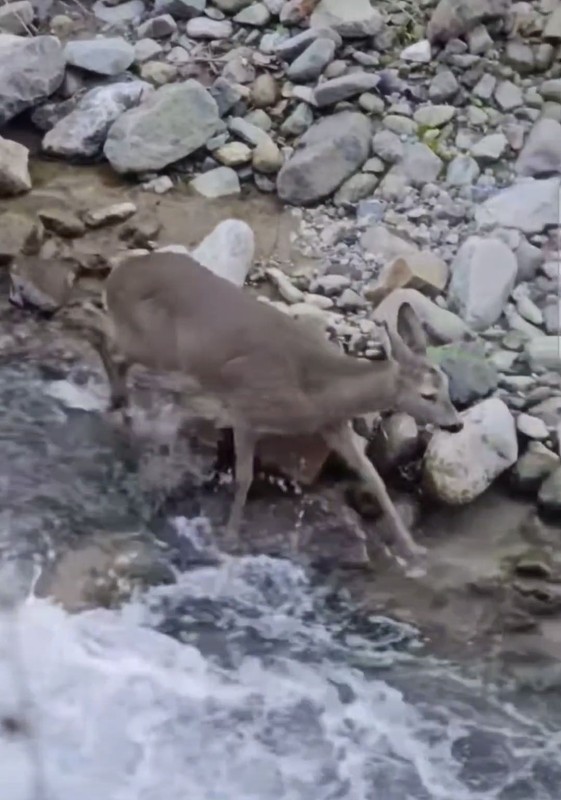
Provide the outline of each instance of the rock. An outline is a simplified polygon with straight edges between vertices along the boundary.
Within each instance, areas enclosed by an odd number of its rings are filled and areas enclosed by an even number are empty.
[[[557,103],[561,102],[561,77],[556,79],[546,80],[539,87],[539,92],[543,99],[552,101]]]
[[[442,127],[454,118],[456,114],[456,110],[453,106],[447,105],[427,105],[421,107],[416,110],[413,116],[414,121],[419,125],[423,127],[434,128]]]
[[[476,207],[475,214],[478,229],[490,229],[495,227],[514,228],[528,234],[542,233],[546,228],[558,225],[558,202],[560,187],[560,181],[557,177],[544,180],[528,179],[517,183],[503,190]]]
[[[438,72],[431,82],[429,88],[429,99],[435,103],[443,103],[452,100],[458,93],[460,86],[454,74],[451,70],[446,69]]]
[[[303,83],[317,79],[321,74],[326,66],[332,61],[335,53],[336,46],[334,40],[327,38],[318,38],[309,45],[292,63],[289,67],[286,73],[287,77],[292,81],[299,83]]]
[[[531,441],[525,453],[519,458],[510,475],[511,483],[515,489],[529,495],[536,495],[543,481],[555,470],[560,466],[560,460],[558,456],[538,441]]]
[[[173,81],[177,75],[177,67],[172,64],[156,61],[150,61],[143,64],[140,71],[140,76],[143,80],[148,82],[156,88],[167,84]]]
[[[426,39],[424,39],[405,48],[401,53],[401,59],[408,62],[426,64],[431,63],[432,55],[430,42]]]
[[[423,462],[423,481],[428,492],[442,502],[452,505],[463,505],[471,502],[483,493],[497,477],[516,462],[518,455],[518,446],[514,420],[506,404],[498,398],[490,398],[483,401],[462,414],[464,427],[458,434],[452,434],[441,431],[437,432],[430,441]]]
[[[509,296],[513,288],[517,272],[517,263],[513,253],[503,242],[498,239],[470,236],[462,245],[452,265],[452,275],[449,290],[449,298],[452,308],[456,309],[469,326],[476,330],[484,330],[497,322],[503,312]]]
[[[485,55],[493,46],[493,40],[487,29],[484,25],[478,25],[467,33],[467,39],[470,53],[476,55]]]
[[[32,3],[27,0],[15,0],[15,2],[9,2],[0,6],[0,31],[17,35],[23,35],[28,32],[30,26],[33,22],[35,15],[35,11]]]
[[[82,236],[85,232],[86,228],[84,223],[72,212],[57,208],[39,209],[38,216],[46,230],[66,238],[72,238]]]
[[[249,5],[254,1],[252,0],[214,0],[213,4],[222,11],[229,14],[234,14]]]
[[[516,422],[518,432],[531,439],[538,440],[544,440],[548,438],[549,432],[544,422],[538,418],[528,414],[523,413],[518,416]]]
[[[478,163],[485,165],[498,161],[503,155],[508,146],[508,139],[501,133],[495,133],[484,137],[474,144],[471,148],[471,154]]]
[[[403,158],[404,150],[403,144],[399,136],[391,131],[387,130],[380,130],[374,136],[372,140],[372,152],[385,162],[390,164],[394,164],[398,162]]]
[[[235,167],[250,162],[252,157],[252,151],[250,147],[240,142],[229,142],[213,152],[213,156],[224,166]]]
[[[386,262],[374,286],[366,288],[366,296],[372,298],[375,293],[379,294],[380,290],[384,291],[405,288],[412,288],[430,295],[437,295],[445,289],[448,279],[449,272],[447,264],[436,255],[428,251],[420,251],[405,254]]]
[[[253,152],[252,161],[253,168],[256,172],[264,174],[277,174],[283,165],[283,156],[277,145],[269,137],[259,142],[259,143]]]
[[[50,21],[49,29],[51,33],[61,39],[67,38],[73,31],[75,27],[75,21],[70,17],[64,14],[56,14]]]
[[[156,0],[154,7],[155,13],[160,13],[171,14],[174,19],[188,20],[201,15],[205,11],[207,0]]]
[[[54,312],[65,304],[69,298],[76,279],[76,265],[56,259],[44,259],[19,256],[10,269],[10,279],[11,283],[10,298],[12,303],[22,306],[29,305],[45,312]]]
[[[480,169],[477,163],[472,157],[465,155],[458,155],[449,164],[447,169],[446,182],[449,186],[458,187],[472,185],[476,181],[480,174]]]
[[[349,177],[361,167],[368,157],[370,148],[371,127],[368,118],[357,112],[344,111],[324,118],[315,124],[302,136],[300,149],[296,150],[292,156],[283,166],[278,175],[277,182],[277,191],[282,201],[297,205],[305,205],[327,198]]]
[[[260,143],[270,140],[270,135],[261,128],[245,119],[232,117],[228,121],[228,127],[231,132],[252,146],[257,147]]]
[[[177,31],[177,24],[174,19],[170,14],[163,14],[147,20],[138,27],[136,32],[137,36],[143,38],[145,37],[155,39],[169,37]]]
[[[268,73],[264,73],[256,79],[252,87],[251,94],[251,98],[253,105],[257,108],[266,108],[275,104],[279,95],[279,90],[277,82],[273,76]]]
[[[0,34],[0,128],[18,114],[50,96],[61,84],[64,77],[65,63],[59,41],[54,36],[37,36],[29,39],[8,34]]]
[[[142,0],[129,0],[121,3],[117,6],[107,6],[102,0],[98,0],[94,4],[92,8],[95,17],[113,26],[128,24],[140,19],[145,14],[145,6]]]
[[[91,89],[79,100],[74,110],[59,121],[47,132],[42,142],[42,150],[48,154],[71,158],[90,158],[98,155],[101,151],[110,127],[123,112],[137,106],[154,91],[150,85],[141,81],[132,81],[128,82],[116,83]]]
[[[137,207],[131,202],[123,202],[86,212],[83,217],[84,221],[89,228],[97,228],[124,221],[136,213]]]
[[[441,171],[443,164],[442,160],[426,145],[421,143],[406,145],[404,152],[404,156],[398,167],[400,174],[404,175],[411,184],[416,187],[422,187],[424,184],[434,182],[437,178]]]
[[[334,205],[339,206],[349,204],[354,204],[373,193],[378,183],[378,178],[375,174],[359,173],[345,180],[335,194],[333,198]]]
[[[218,108],[216,102],[200,83],[194,80],[188,80],[182,83],[165,86],[157,90],[141,106],[124,112],[110,128],[104,148],[105,155],[115,170],[122,173],[155,171],[186,157],[204,145],[215,133],[219,124]]]
[[[450,397],[455,406],[465,408],[486,397],[496,390],[498,383],[498,372],[494,365],[487,359],[482,345],[478,343],[462,343],[461,348],[453,345],[430,349],[430,357],[433,362],[439,364],[448,377]]]
[[[192,252],[192,257],[201,264],[216,274],[240,287],[244,285],[248,273],[253,263],[255,252],[255,238],[252,230],[243,220],[229,219],[218,224]]]
[[[522,176],[543,177],[561,173],[561,125],[557,120],[542,118],[535,123],[516,162],[516,171]]]
[[[242,94],[239,87],[231,83],[223,77],[219,77],[209,89],[210,93],[215,100],[217,104],[220,116],[222,117],[235,106],[241,98]]]
[[[281,126],[281,134],[289,136],[301,136],[313,123],[314,119],[312,110],[306,103],[302,102],[295,109],[286,119]]]
[[[196,17],[188,21],[186,27],[186,32],[188,36],[194,39],[207,39],[211,40],[230,39],[233,34],[233,26],[231,22],[227,20],[214,20],[207,17]]]
[[[538,495],[538,505],[541,512],[546,516],[552,516],[557,522],[561,511],[561,467],[559,467],[549,475],[541,486]]]
[[[412,460],[417,454],[419,447],[419,435],[417,425],[414,419],[406,413],[397,412],[382,420],[380,427],[367,448],[367,455],[381,472],[385,473]]]
[[[553,10],[548,19],[543,34],[544,40],[552,42],[557,44],[557,43],[561,42],[561,7],[558,7]]]
[[[28,164],[29,152],[25,146],[17,142],[5,139],[0,136],[0,196],[5,197],[14,196],[29,191],[32,187]]]
[[[310,24],[312,28],[331,28],[336,31],[344,38],[352,38],[370,36],[374,36],[382,30],[384,23],[383,18],[379,11],[371,4],[370,0],[347,0],[343,3],[338,0],[321,0],[310,17]]]
[[[304,52],[311,44],[319,39],[327,39],[333,42],[336,50],[342,43],[342,37],[330,28],[310,28],[308,29],[281,41],[275,46],[275,53],[280,59],[288,62],[292,61]]]
[[[43,230],[41,223],[24,214],[9,211],[0,215],[0,264],[5,264],[13,258],[22,254],[31,255],[38,253],[42,242]]]
[[[145,38],[137,41],[135,45],[135,63],[139,64],[149,60],[162,53],[163,49],[161,45],[153,39]]]
[[[386,226],[379,224],[374,224],[367,229],[361,238],[361,245],[363,249],[379,258],[386,260],[398,257],[406,257],[410,254],[415,254],[419,252],[417,246],[413,243],[389,231]]]
[[[265,4],[260,2],[255,2],[240,11],[234,18],[234,21],[239,24],[261,27],[266,26],[270,20],[271,15]]]
[[[530,45],[520,40],[512,40],[507,43],[505,54],[505,62],[517,72],[521,74],[527,74],[533,72],[536,66],[535,61],[534,51]]]
[[[134,47],[124,39],[120,37],[108,38],[103,37],[98,39],[69,41],[64,48],[64,56],[67,64],[98,74],[108,76],[118,75],[128,69],[135,59]]]
[[[460,38],[482,22],[497,17],[503,17],[509,10],[511,0],[441,0],[433,12],[427,27],[427,37],[431,43],[445,43],[453,39]]]
[[[361,72],[347,74],[340,77],[325,81],[317,86],[314,93],[315,104],[320,108],[334,104],[368,91],[376,87],[379,80],[378,76],[370,73]]]
[[[505,112],[510,111],[523,105],[523,96],[521,90],[517,85],[510,81],[501,81],[497,86],[494,93],[495,100],[500,109]]]
[[[209,199],[213,199],[240,193],[241,189],[237,173],[233,169],[226,167],[218,167],[198,176],[190,182],[190,186],[198,193]]]
[[[526,343],[525,347],[525,351],[530,367],[532,371],[541,370],[548,370],[561,372],[561,338],[557,335],[544,336],[533,338]]]

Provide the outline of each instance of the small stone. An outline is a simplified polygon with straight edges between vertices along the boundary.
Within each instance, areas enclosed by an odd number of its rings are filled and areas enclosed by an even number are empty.
[[[344,38],[356,38],[374,36],[380,32],[384,25],[384,20],[380,12],[371,4],[370,0],[345,0],[342,4],[341,0],[320,0],[310,18],[310,24],[312,28],[322,28],[329,27],[336,31]]]
[[[497,104],[502,111],[510,111],[523,105],[523,96],[520,88],[510,81],[501,81],[495,89],[494,96]]]
[[[43,226],[37,221],[24,214],[13,212],[4,212],[0,217],[0,264],[7,263],[13,258],[21,254],[32,255],[39,252],[43,236]]]
[[[314,120],[313,112],[308,104],[301,102],[295,109],[286,119],[281,126],[281,133],[286,136],[301,136],[312,124]]]
[[[9,197],[17,195],[29,191],[32,187],[28,164],[29,152],[25,146],[17,142],[5,139],[0,136],[0,196]]]
[[[543,33],[544,40],[556,43],[561,42],[561,7],[556,7],[549,17]]]
[[[242,94],[239,87],[220,76],[210,88],[209,92],[217,103],[220,116],[222,117],[236,105],[241,98]]]
[[[156,39],[161,38],[165,38],[174,34],[177,30],[177,24],[174,19],[170,14],[164,14],[159,16],[153,17],[147,20],[139,26],[136,32],[139,37],[144,38],[144,37]]]
[[[308,48],[295,59],[289,67],[286,74],[289,79],[295,82],[300,82],[304,83],[317,79],[321,74],[325,68],[333,59],[336,47],[335,43],[332,39],[326,38],[319,38],[310,44]]]
[[[161,53],[163,49],[159,43],[149,38],[145,38],[137,41],[135,45],[135,63],[141,63],[148,61]]]
[[[503,155],[508,146],[508,141],[503,133],[495,133],[484,137],[471,147],[471,154],[478,163],[484,165],[498,161]]]
[[[240,142],[230,142],[214,151],[213,155],[223,165],[231,167],[235,167],[250,162],[252,157],[252,151],[250,147]]]
[[[93,5],[92,10],[96,18],[101,20],[112,26],[132,23],[141,19],[145,12],[146,8],[142,0],[129,0],[121,3],[117,6],[112,6],[106,5],[102,0],[98,0]]]
[[[561,465],[559,457],[539,441],[530,441],[526,452],[519,458],[510,475],[511,483],[515,489],[527,495],[535,496],[544,480]]]
[[[520,40],[508,41],[505,52],[505,62],[515,70],[522,74],[532,73],[536,66],[535,61],[534,51],[531,46]]]
[[[63,209],[53,208],[43,209],[38,212],[38,216],[47,231],[50,231],[62,237],[71,238],[82,236],[86,229],[84,223],[76,215],[69,211]]]
[[[366,72],[358,72],[346,75],[323,82],[316,89],[314,95],[317,106],[322,108],[350,98],[367,91],[371,90],[377,86],[379,80],[377,76]]]
[[[98,39],[82,40],[76,40],[67,43],[64,49],[64,54],[67,64],[98,74],[108,76],[118,75],[126,70],[133,63],[135,54],[134,47],[121,37],[109,38],[102,37]]]
[[[410,181],[413,186],[419,187],[435,181],[440,173],[443,165],[442,161],[427,145],[420,143],[405,146],[404,156],[399,165],[400,172]]]
[[[372,140],[372,149],[373,153],[381,158],[385,163],[394,164],[398,162],[402,159],[404,152],[404,146],[399,136],[388,130],[381,130],[375,134]]]
[[[438,72],[431,82],[429,88],[429,99],[435,103],[444,103],[453,99],[458,93],[460,86],[455,76],[452,71],[447,69]]]
[[[432,57],[431,46],[428,40],[424,39],[405,48],[401,53],[401,59],[409,62],[426,64],[430,63]]]
[[[209,199],[214,199],[240,193],[241,189],[237,173],[232,169],[228,167],[219,167],[200,175],[191,181],[190,185],[196,192]]]
[[[196,17],[188,21],[186,27],[187,36],[194,39],[204,39],[213,40],[230,39],[233,34],[233,24],[228,20],[214,20],[207,17]]]
[[[446,181],[448,185],[456,187],[467,186],[472,185],[476,181],[480,174],[480,169],[477,163],[472,157],[465,155],[455,156],[448,166],[447,170]]]
[[[538,440],[546,440],[549,436],[549,432],[544,422],[540,419],[531,415],[523,413],[519,415],[516,421],[518,432],[531,439]]]
[[[239,24],[261,27],[267,25],[271,18],[271,14],[265,4],[260,2],[255,2],[240,11],[234,18],[234,21]]]
[[[240,287],[244,285],[248,273],[253,264],[255,252],[255,236],[250,226],[241,220],[233,219],[227,219],[218,224],[191,253],[192,257],[199,263],[209,269],[217,275],[231,282]]]
[[[329,39],[334,43],[335,49],[341,46],[342,42],[341,36],[331,29],[327,28],[319,29],[310,28],[308,29],[281,41],[275,46],[275,52],[278,57],[284,61],[291,62],[301,54],[314,42],[319,39]]]
[[[362,172],[347,179],[339,188],[335,194],[333,200],[335,206],[354,204],[363,199],[369,196],[374,192],[379,180],[376,175]]]
[[[260,141],[253,152],[252,163],[254,170],[260,173],[267,174],[277,174],[283,165],[283,156],[277,145],[268,137]]]
[[[251,94],[251,101],[256,108],[266,108],[275,104],[279,95],[279,90],[277,82],[273,76],[268,73],[264,73],[256,79],[252,87]]]
[[[87,226],[91,228],[97,228],[121,222],[129,218],[136,213],[137,208],[133,202],[122,202],[91,211],[85,212],[83,219]]]
[[[233,117],[228,120],[229,130],[235,135],[242,139],[250,145],[255,147],[260,143],[264,141],[270,140],[269,135],[259,127],[244,119],[239,117]]]
[[[470,53],[476,55],[482,55],[488,52],[493,46],[493,41],[487,29],[484,25],[478,25],[469,32],[467,36],[469,49]]]
[[[561,124],[553,119],[544,118],[537,121],[532,129],[518,158],[516,165],[516,170],[521,176],[546,177],[552,174],[561,174]]]
[[[150,61],[145,63],[141,66],[140,73],[141,78],[156,87],[160,87],[172,82],[177,77],[177,69],[174,65],[156,61]]]
[[[429,105],[418,108],[414,113],[413,118],[416,123],[424,127],[435,128],[441,127],[448,123],[456,114],[456,110],[453,106],[447,105]]]

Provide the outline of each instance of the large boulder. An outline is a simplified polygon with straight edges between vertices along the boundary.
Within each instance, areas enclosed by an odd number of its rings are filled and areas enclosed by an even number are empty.
[[[520,175],[533,177],[548,176],[561,173],[561,124],[556,120],[544,117],[538,120],[530,132],[516,163],[516,170]]]
[[[507,245],[499,239],[471,236],[463,243],[452,265],[452,276],[449,289],[449,297],[452,308],[456,309],[469,326],[476,330],[484,330],[497,322],[503,312],[509,296],[514,286],[518,267],[515,256]]]
[[[59,40],[53,36],[41,36],[26,38],[8,34],[0,34],[0,127],[18,114],[50,96],[61,84],[64,77],[65,63]]]
[[[505,16],[510,9],[512,0],[440,0],[432,15],[427,27],[427,37],[431,43],[445,43],[451,39],[463,36],[482,22],[489,19]]]
[[[561,184],[560,178],[550,178],[546,180],[525,179],[501,191],[480,205],[476,207],[475,218],[478,229],[491,229],[497,227],[512,228],[517,229],[527,234],[541,233],[545,229],[558,225],[559,215],[559,195]]]
[[[437,432],[430,441],[423,461],[423,481],[429,493],[446,504],[461,505],[471,502],[484,492],[498,476],[515,463],[518,457],[518,445],[515,422],[506,404],[498,398],[491,398],[483,401],[462,414],[464,426],[460,433],[453,434],[442,431]]]
[[[127,110],[137,106],[155,90],[151,85],[142,81],[116,83],[92,89],[82,97],[73,111],[61,119],[43,138],[42,148],[48,154],[72,158],[90,158],[99,154],[105,141],[109,128],[116,119]]]
[[[304,205],[313,203],[329,197],[343,182],[360,168],[369,155],[371,134],[371,125],[367,117],[359,113],[348,111],[343,111],[320,120],[305,133],[300,141],[301,146],[285,164],[280,171],[277,178],[277,190],[280,198],[289,203],[297,205]]]
[[[158,170],[188,156],[200,148],[215,134],[220,122],[217,104],[208,91],[196,80],[188,80],[184,82],[163,87],[154,92],[143,104],[122,114],[110,128],[104,148],[105,155],[115,170],[121,173],[137,173]]]
[[[331,28],[345,38],[372,36],[380,32],[384,24],[382,15],[369,0],[320,0],[311,16],[310,23],[312,28]]]

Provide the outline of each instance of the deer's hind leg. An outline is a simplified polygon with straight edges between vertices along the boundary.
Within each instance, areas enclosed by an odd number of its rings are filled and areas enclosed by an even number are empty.
[[[391,522],[397,544],[406,557],[418,557],[427,551],[416,543],[402,520],[386,489],[384,482],[373,465],[365,454],[358,437],[354,432],[350,424],[344,424],[333,429],[323,432],[323,436],[328,444],[361,478],[379,502],[384,513]]]
[[[226,527],[226,539],[231,542],[238,539],[243,512],[246,502],[248,493],[254,477],[254,459],[257,436],[244,425],[234,425],[235,471],[235,478],[236,486],[234,498]]]

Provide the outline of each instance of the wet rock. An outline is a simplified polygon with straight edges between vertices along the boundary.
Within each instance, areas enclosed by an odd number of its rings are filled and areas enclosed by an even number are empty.
[[[264,73],[256,79],[252,87],[251,94],[251,98],[253,105],[257,108],[266,108],[275,104],[279,95],[279,88],[276,80],[270,73]]]
[[[483,347],[476,343],[463,343],[461,348],[454,346],[447,346],[439,348],[432,348],[430,352],[431,360],[439,364],[448,377],[450,396],[454,405],[460,408],[466,408],[474,403],[487,397],[497,388],[499,376],[496,368],[486,357]]]
[[[30,26],[33,22],[35,15],[35,11],[32,3],[27,0],[15,0],[15,2],[6,3],[0,6],[0,31],[17,35],[23,35],[28,32]]]
[[[360,113],[344,111],[324,118],[310,128],[301,138],[301,146],[284,165],[278,174],[277,189],[280,199],[295,205],[313,203],[329,196],[340,186],[342,182],[360,168],[369,155],[371,130],[369,119]]]
[[[338,0],[321,0],[310,17],[310,24],[312,28],[322,28],[329,27],[336,31],[344,38],[352,38],[370,36],[374,36],[382,30],[384,23],[382,15],[368,0],[347,0],[343,3]]]
[[[86,229],[85,224],[76,215],[69,211],[58,208],[48,208],[39,210],[38,215],[46,230],[66,238],[71,238],[78,237],[84,234]]]
[[[239,179],[237,173],[232,169],[228,167],[218,167],[198,176],[191,181],[190,186],[198,193],[209,199],[213,199],[230,195],[239,194],[241,190]]]
[[[320,108],[326,107],[350,98],[362,93],[367,92],[376,87],[379,80],[378,76],[370,73],[362,72],[352,73],[328,80],[318,85],[314,94],[315,103]]]
[[[325,68],[333,59],[336,48],[335,42],[331,39],[327,38],[318,38],[309,45],[306,50],[295,59],[289,67],[286,74],[289,79],[298,83],[304,83],[314,80],[319,77]]]
[[[466,34],[480,23],[496,17],[502,17],[508,12],[510,5],[510,0],[440,0],[431,17],[427,27],[427,38],[432,42],[445,43],[452,39],[458,38]]]
[[[135,214],[137,209],[135,204],[131,202],[123,202],[85,212],[83,219],[87,226],[91,228],[98,228],[125,221]]]
[[[259,142],[252,155],[252,165],[254,170],[259,173],[267,175],[273,175],[278,173],[283,164],[283,155],[278,147],[270,137]]]
[[[74,110],[59,121],[47,132],[42,142],[42,148],[46,153],[71,158],[94,157],[100,153],[111,125],[124,111],[136,107],[153,92],[153,88],[147,83],[139,81],[116,83],[92,89],[79,100]]]
[[[139,37],[144,37],[156,39],[170,36],[177,31],[177,25],[173,17],[169,14],[163,14],[149,19],[139,26],[136,32]]]
[[[18,256],[10,270],[10,276],[11,284],[10,297],[11,302],[21,306],[30,306],[46,312],[54,312],[65,304],[69,298],[76,279],[77,264],[54,259],[44,259]]]
[[[23,254],[33,255],[39,251],[43,235],[43,228],[41,223],[24,214],[13,212],[5,212],[0,217],[0,264],[8,263],[13,257]]]
[[[448,164],[446,179],[447,184],[451,186],[458,187],[471,185],[476,181],[480,174],[480,169],[475,159],[467,155],[458,155]]]
[[[5,139],[0,136],[0,196],[7,197],[14,196],[30,190],[32,186],[28,167],[29,151],[25,146],[17,142]]]
[[[470,236],[461,247],[451,267],[452,276],[449,291],[451,307],[457,310],[466,323],[476,330],[484,330],[494,324],[502,314],[509,296],[513,288],[517,272],[517,262],[511,250],[501,240]]]
[[[442,502],[452,505],[467,504],[483,493],[497,477],[516,462],[518,455],[518,446],[514,420],[506,404],[498,398],[491,398],[483,401],[462,414],[463,430],[456,434],[439,431],[431,439],[423,461],[423,481],[428,492]]]
[[[218,40],[231,38],[233,31],[233,24],[228,20],[214,20],[207,17],[197,17],[188,21],[186,28],[186,32],[188,36],[194,39],[199,39]]]
[[[547,477],[541,487],[538,493],[538,505],[542,513],[546,516],[551,516],[558,520],[561,512],[561,467],[559,467]]]
[[[221,277],[241,287],[245,282],[249,270],[253,264],[255,252],[255,239],[252,229],[242,220],[228,219],[217,225],[191,253],[194,259]]]
[[[558,222],[558,201],[560,182],[558,178],[551,178],[546,180],[525,180],[506,188],[476,207],[475,218],[478,227],[488,229],[495,227],[515,228],[527,234],[540,233],[546,228],[555,226]]]
[[[57,38],[52,36],[39,36],[32,38],[25,38],[7,34],[0,34],[0,127],[18,114],[50,96],[63,83],[65,63],[60,44]]]
[[[182,83],[166,86],[157,90],[141,106],[124,112],[110,128],[103,152],[117,173],[144,172],[158,170],[187,156],[204,145],[216,132],[219,122],[218,108],[216,102],[200,83],[194,80],[188,80]]]
[[[64,49],[64,56],[67,64],[98,74],[108,76],[118,75],[128,69],[134,60],[134,47],[122,37],[108,38],[103,37],[98,39],[72,41],[67,43]]]
[[[535,496],[543,482],[548,476],[560,466],[560,460],[558,456],[538,441],[532,441],[524,454],[520,457],[510,473],[510,484],[517,490],[527,495]]]
[[[521,176],[544,177],[561,173],[561,125],[557,120],[542,118],[533,126],[516,163],[516,170]]]

